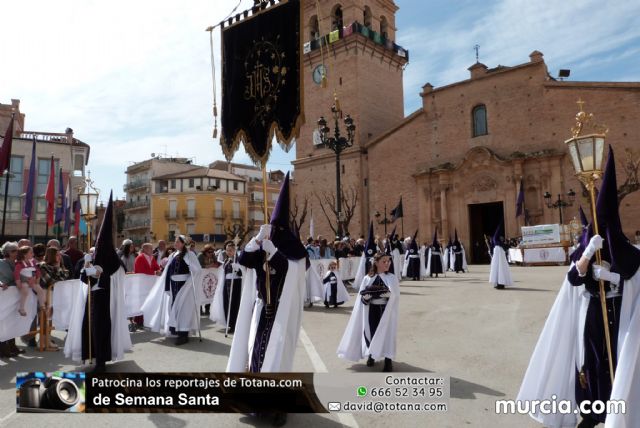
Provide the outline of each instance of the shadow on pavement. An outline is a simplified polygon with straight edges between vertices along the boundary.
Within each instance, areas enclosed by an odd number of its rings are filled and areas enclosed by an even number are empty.
[[[179,346],[175,345],[175,337],[161,337],[150,342],[157,345],[173,347],[188,351],[199,352],[207,354],[225,355],[225,356],[229,355],[230,349],[230,345],[203,337],[201,343],[198,336],[190,336],[188,343]]]
[[[517,287],[507,287],[502,291],[525,291],[544,292],[556,292],[559,290],[539,289],[529,288],[523,287],[519,287],[515,286]]]
[[[288,414],[286,426],[291,427],[310,426],[334,427],[336,428],[344,426],[340,423],[332,420],[327,417],[316,414]],[[239,419],[239,423],[257,427],[272,427],[271,418],[261,418],[245,415]]]
[[[450,380],[450,387],[451,389],[450,394],[451,398],[466,399],[476,399],[478,394],[487,395],[497,397],[503,397],[506,395],[499,391],[471,382],[469,382],[459,378],[451,377]]]
[[[393,373],[401,373],[405,372],[410,373],[433,373],[432,371],[419,367],[411,365],[407,363],[397,361],[393,361]],[[355,372],[381,372],[384,365],[384,359],[380,360],[376,360],[374,367],[367,367],[365,362],[354,364],[348,369]]]

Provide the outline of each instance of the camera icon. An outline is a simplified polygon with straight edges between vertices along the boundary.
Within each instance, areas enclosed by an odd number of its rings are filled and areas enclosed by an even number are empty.
[[[80,400],[80,392],[75,383],[67,379],[53,376],[43,380],[36,378],[26,380],[20,387],[19,392],[19,411],[38,411],[36,409],[46,409],[63,411],[77,404]]]

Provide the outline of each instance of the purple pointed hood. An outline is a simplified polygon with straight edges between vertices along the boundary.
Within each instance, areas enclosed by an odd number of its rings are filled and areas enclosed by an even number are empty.
[[[634,275],[640,266],[640,251],[632,245],[622,231],[622,227],[619,215],[619,210],[615,162],[613,150],[610,146],[601,188],[597,198],[596,207],[600,235],[605,239],[605,247],[602,252],[602,258],[611,262],[611,270],[620,274],[623,278],[628,279]]]
[[[288,259],[297,260],[307,257],[307,253],[300,240],[291,229],[289,220],[290,206],[289,173],[287,173],[280,190],[279,196],[272,214],[270,223],[272,227],[270,238],[278,250],[284,254]]]

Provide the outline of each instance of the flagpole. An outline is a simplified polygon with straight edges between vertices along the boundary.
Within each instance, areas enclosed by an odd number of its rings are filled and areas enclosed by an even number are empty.
[[[5,240],[5,231],[6,215],[8,196],[9,182],[10,178],[10,174],[9,167],[5,172],[5,184],[3,208],[2,224],[2,228],[1,233],[3,241]]]
[[[7,209],[8,194],[10,175],[11,146],[9,146],[8,158],[5,177],[6,178],[5,185],[5,189],[3,207],[3,211],[1,232],[2,240],[5,241],[6,208]],[[4,135],[3,142],[4,147],[8,137],[10,145],[12,143],[13,133],[13,125],[15,116],[15,112],[12,112],[10,125],[7,130],[12,135]]]
[[[265,274],[266,296],[267,301],[266,304],[266,314],[268,319],[271,316],[270,311],[274,308],[271,308],[271,301],[270,278],[270,270],[267,256],[265,251]],[[263,183],[264,205],[264,218],[265,224],[268,224],[268,208],[267,179],[266,162],[262,162],[262,177]]]
[[[387,237],[387,220],[388,222],[387,215],[387,211],[386,202],[384,205],[384,230],[385,240]]]

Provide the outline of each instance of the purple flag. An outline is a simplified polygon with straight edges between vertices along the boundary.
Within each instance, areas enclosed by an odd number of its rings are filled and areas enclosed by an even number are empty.
[[[30,219],[32,214],[33,206],[34,193],[36,182],[36,139],[34,135],[33,139],[31,159],[30,163],[27,189],[26,194],[23,216],[28,219]]]
[[[65,197],[63,206],[64,208],[64,229],[63,229],[65,233],[69,234],[71,223],[71,207],[70,190],[70,181],[67,183]]]
[[[523,181],[521,178],[520,183],[520,189],[517,197],[516,206],[516,218],[523,214],[524,210],[525,195],[524,194]]]
[[[60,168],[59,171],[58,195],[58,201],[59,205],[56,207],[55,214],[55,218],[54,223],[60,223],[64,218],[64,214],[66,202],[65,201],[64,185],[63,181],[62,168]]]

